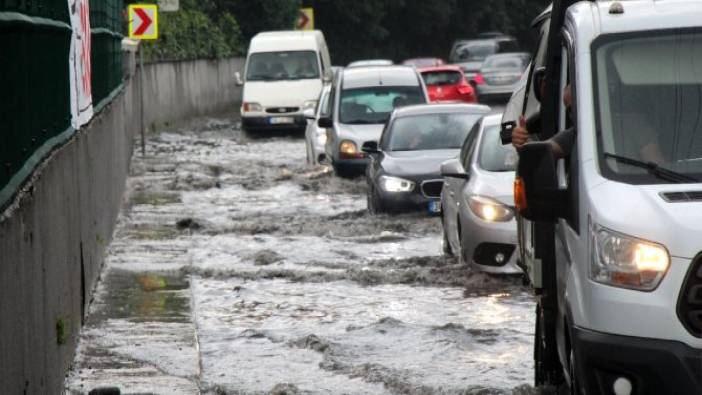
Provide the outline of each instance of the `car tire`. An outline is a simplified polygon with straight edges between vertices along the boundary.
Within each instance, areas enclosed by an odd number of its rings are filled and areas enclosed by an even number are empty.
[[[342,166],[337,164],[332,164],[333,167],[335,175],[341,178],[344,178],[349,179],[354,177],[352,176],[354,176],[350,170]]]
[[[443,213],[441,214],[442,230],[442,242],[441,240],[442,254],[445,256],[449,257],[453,257],[454,255],[449,242],[448,237],[447,231],[445,226],[445,222]]]
[[[464,247],[462,233],[460,225],[460,218],[457,218],[457,224],[459,248],[458,255],[458,264],[463,265],[470,267],[472,270],[472,260],[468,258],[467,252]]]
[[[368,212],[372,215],[376,215],[381,214],[386,212],[385,208],[380,198],[375,192],[375,188],[369,187],[367,194],[367,202]]]

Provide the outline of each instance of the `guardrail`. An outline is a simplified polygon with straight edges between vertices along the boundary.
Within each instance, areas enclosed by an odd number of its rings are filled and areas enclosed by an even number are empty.
[[[3,122],[0,137],[0,212],[4,209],[43,158],[70,138],[75,132],[71,126],[69,71],[69,55],[72,30],[70,20],[68,0],[0,0],[0,85],[3,90],[3,98],[0,105],[0,118]],[[90,0],[90,15],[92,46],[91,57],[92,71],[91,80],[93,101],[96,112],[112,97],[113,92],[121,87],[123,75],[122,69],[121,42],[124,26],[122,18],[123,0]]]

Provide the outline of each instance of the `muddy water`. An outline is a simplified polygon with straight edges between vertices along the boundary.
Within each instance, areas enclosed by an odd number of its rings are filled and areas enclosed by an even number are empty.
[[[146,157],[134,156],[127,206],[122,212],[106,264],[66,387],[68,393],[86,393],[96,387],[118,386],[123,393],[290,394],[531,394],[532,366],[533,300],[519,279],[475,273],[440,254],[440,221],[422,213],[373,217],[366,214],[364,181],[333,178],[327,168],[305,166],[304,141],[298,136],[280,135],[254,138],[239,131],[233,119],[206,119],[150,137]]]

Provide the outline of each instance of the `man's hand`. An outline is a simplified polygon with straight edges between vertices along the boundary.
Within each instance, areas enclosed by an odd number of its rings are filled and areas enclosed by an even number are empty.
[[[526,121],[523,115],[519,117],[519,125],[514,128],[512,132],[512,144],[516,149],[520,149],[528,140],[529,134],[526,128]]]

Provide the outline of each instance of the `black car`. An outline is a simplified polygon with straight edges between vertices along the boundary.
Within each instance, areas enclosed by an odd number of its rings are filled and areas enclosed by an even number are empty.
[[[366,170],[368,211],[372,214],[416,210],[427,210],[435,215],[440,212],[440,198],[443,182],[440,172],[440,163],[457,156],[466,137],[479,119],[490,112],[490,108],[484,105],[462,104],[432,104],[411,106],[397,109],[393,112],[382,134],[380,142],[372,141],[363,143],[363,151],[369,154],[370,160]]]

